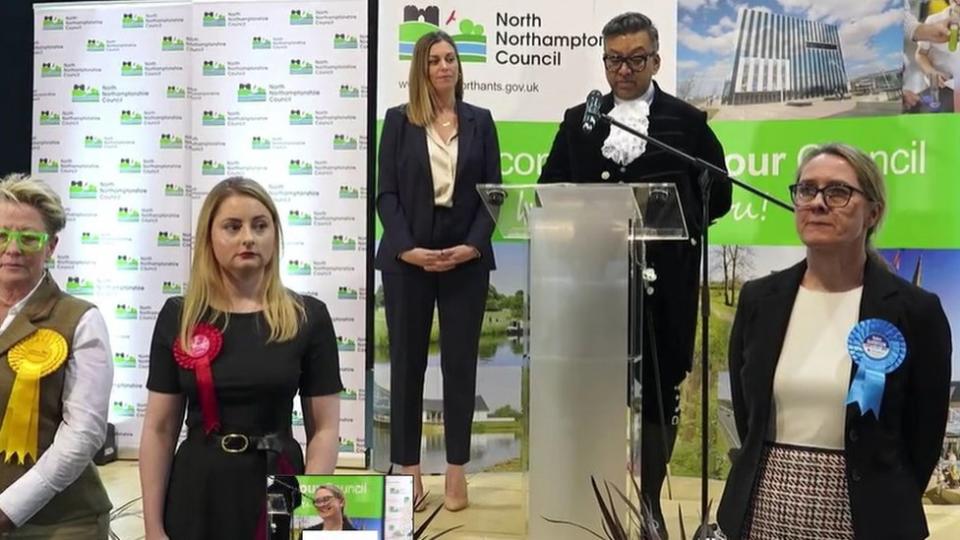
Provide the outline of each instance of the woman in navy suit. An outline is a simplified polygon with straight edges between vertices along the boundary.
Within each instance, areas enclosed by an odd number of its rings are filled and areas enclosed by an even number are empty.
[[[474,410],[478,348],[489,282],[489,272],[495,268],[491,240],[494,224],[476,190],[476,184],[501,182],[500,153],[494,122],[489,111],[463,102],[463,70],[454,42],[445,32],[427,33],[416,43],[410,67],[408,103],[386,111],[379,154],[379,189],[376,206],[383,225],[383,233],[375,264],[382,273],[391,362],[391,461],[401,466],[401,472],[415,476],[415,495],[421,496],[420,457],[423,386],[435,303],[439,309],[441,362],[443,379],[444,427],[447,463],[444,506],[454,511],[466,508],[468,500],[464,466],[470,459],[470,437]]]
[[[882,174],[869,156],[848,145],[832,144],[815,148],[802,160],[791,192],[796,206],[796,228],[808,251],[805,260],[791,268],[744,284],[730,339],[729,363],[734,414],[742,448],[736,453],[717,516],[724,531],[730,539],[852,539],[917,540],[928,535],[921,499],[942,450],[948,410],[951,352],[950,329],[938,297],[894,275],[871,249],[871,239],[883,216],[886,202]]]

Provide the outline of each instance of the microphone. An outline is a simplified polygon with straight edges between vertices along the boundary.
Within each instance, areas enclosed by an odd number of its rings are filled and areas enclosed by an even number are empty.
[[[584,114],[582,126],[583,132],[588,133],[592,132],[596,124],[601,102],[602,96],[601,92],[597,90],[593,90],[588,95],[586,99],[586,108]]]
[[[504,202],[507,196],[507,192],[502,189],[493,189],[488,192],[489,201],[492,205],[497,206],[501,206]]]

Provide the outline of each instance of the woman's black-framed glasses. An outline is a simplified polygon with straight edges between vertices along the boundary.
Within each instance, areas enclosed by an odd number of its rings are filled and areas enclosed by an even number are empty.
[[[619,55],[614,55],[604,54],[602,58],[606,69],[612,72],[618,71],[625,62],[629,69],[634,72],[643,71],[647,64],[649,58],[657,54],[656,51],[652,53],[633,55],[628,57],[624,57]]]
[[[822,193],[824,202],[828,208],[841,208],[848,205],[854,193],[859,193],[869,200],[869,198],[864,191],[844,183],[831,184],[821,188],[814,183],[806,182],[789,185],[789,189],[792,199],[795,204],[810,204],[816,199],[817,195]]]
[[[0,252],[5,251],[11,242],[16,242],[20,250],[26,253],[34,253],[40,251],[46,244],[49,238],[48,232],[24,230],[23,231],[0,228]]]

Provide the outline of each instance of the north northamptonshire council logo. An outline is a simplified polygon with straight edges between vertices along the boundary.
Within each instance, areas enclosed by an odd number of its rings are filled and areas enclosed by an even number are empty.
[[[257,136],[253,136],[251,140],[251,150],[269,150],[271,147],[271,143],[269,139],[265,137]]]
[[[309,212],[297,210],[290,210],[288,213],[288,225],[293,226],[308,226],[312,224],[312,219]]]
[[[117,304],[115,308],[115,318],[121,320],[136,320],[137,318],[138,311],[135,307],[124,304]]]
[[[313,65],[309,62],[303,60],[297,59],[291,59],[289,67],[289,75],[313,75]]]
[[[116,269],[122,271],[135,271],[139,269],[139,260],[133,257],[130,257],[126,255],[118,255],[115,262]]]
[[[240,83],[238,87],[237,98],[239,102],[265,102],[267,98],[266,89],[249,83]]]
[[[252,49],[257,50],[267,50],[272,48],[272,42],[268,39],[258,36],[252,37]]]
[[[179,87],[174,85],[169,85],[171,86],[167,86],[166,93],[166,97],[172,99],[182,99],[186,97],[186,91],[183,87]]]
[[[124,223],[140,223],[140,213],[135,209],[131,209],[127,207],[119,207],[117,213],[117,221]]]
[[[61,114],[54,112],[44,110],[46,111],[41,111],[39,118],[39,124],[48,126],[61,124]]]
[[[172,36],[163,36],[161,43],[161,50],[166,52],[183,51],[185,50],[185,44],[184,40],[180,38],[176,38]]]
[[[164,231],[160,231],[157,236],[157,247],[181,247],[181,236],[174,233]]]
[[[289,125],[313,125],[314,117],[311,113],[297,109],[290,110],[289,119]]]
[[[334,49],[358,49],[358,40],[356,36],[349,35],[341,33],[337,33],[334,37]]]
[[[105,52],[106,48],[105,42],[94,39],[88,39],[86,43],[86,48],[87,52]]]
[[[298,159],[291,159],[289,163],[288,172],[289,175],[305,175],[307,176],[312,175],[313,171],[311,162],[306,161],[302,161]]]
[[[202,72],[203,76],[224,76],[226,73],[225,65],[219,62],[206,60],[203,61]]]
[[[136,111],[128,110],[121,110],[120,121],[121,125],[142,125],[143,121],[143,117],[142,113]]]
[[[207,11],[209,12],[204,12],[202,22],[203,27],[226,27],[226,17],[222,14],[211,11]]]
[[[333,140],[333,150],[357,150],[357,139],[341,134],[335,134]]]
[[[128,14],[123,14],[122,19],[122,28],[126,29],[135,28],[144,28],[144,17],[140,15]]]
[[[225,168],[224,164],[217,162],[213,160],[202,160],[201,173],[203,175],[225,175]]]
[[[95,184],[88,184],[82,181],[71,181],[68,192],[70,199],[97,199],[98,189]]]
[[[78,103],[87,102],[100,102],[100,90],[96,87],[88,87],[84,84],[75,84],[72,89],[71,98],[72,102]]]
[[[312,269],[310,264],[304,261],[294,260],[290,260],[287,264],[287,275],[306,276],[311,275]]]
[[[136,359],[134,356],[120,352],[114,354],[114,366],[121,368],[136,368]]]
[[[64,20],[61,18],[53,16],[43,16],[42,29],[45,30],[63,30],[64,26]]]
[[[202,126],[225,126],[225,114],[217,112],[208,110],[203,112],[202,117]]]
[[[90,281],[77,276],[68,276],[66,284],[66,293],[78,296],[88,296],[94,293],[95,288],[94,284]]]
[[[290,25],[299,26],[304,26],[313,25],[314,19],[313,14],[308,10],[294,9],[290,11],[289,23]]]
[[[121,65],[121,76],[142,76],[144,71],[143,70],[143,65],[135,62],[129,61],[123,61]]]
[[[55,173],[59,172],[59,163],[58,161],[46,158],[39,158],[38,163],[38,172],[43,173]]]
[[[55,78],[62,77],[63,71],[62,65],[54,63],[42,63],[41,68],[41,78],[48,78],[52,77]]]
[[[135,409],[134,405],[120,401],[113,401],[111,410],[114,416],[119,417],[127,417],[131,418],[135,416]]]
[[[486,63],[487,42],[483,25],[476,23],[469,19],[458,19],[457,10],[452,10],[441,27],[441,16],[439,7],[434,5],[421,8],[415,5],[408,5],[403,8],[403,21],[399,27],[399,38],[398,42],[399,56],[401,60],[411,60],[415,43],[422,36],[432,31],[442,30],[458,22],[455,31],[446,31],[456,43],[461,62]]]
[[[118,172],[124,174],[137,174],[141,172],[142,168],[141,162],[134,159],[126,158],[121,158],[118,167]]]
[[[184,145],[183,138],[179,136],[171,134],[162,134],[160,138],[160,149],[182,149]]]

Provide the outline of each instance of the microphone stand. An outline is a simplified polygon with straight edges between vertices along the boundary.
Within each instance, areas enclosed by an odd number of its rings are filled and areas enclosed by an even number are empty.
[[[701,192],[702,210],[702,228],[700,241],[701,257],[701,278],[700,301],[701,327],[701,520],[701,526],[694,536],[700,540],[724,538],[717,535],[718,527],[714,524],[709,524],[708,508],[709,424],[708,420],[709,406],[709,325],[710,311],[708,230],[710,222],[709,215],[710,191],[713,181],[713,176],[716,175],[780,208],[793,212],[794,208],[790,205],[731,176],[723,169],[700,158],[688,154],[651,136],[639,132],[604,113],[594,112],[588,107],[586,116],[598,119],[608,123],[648,142],[700,170],[698,181]]]

